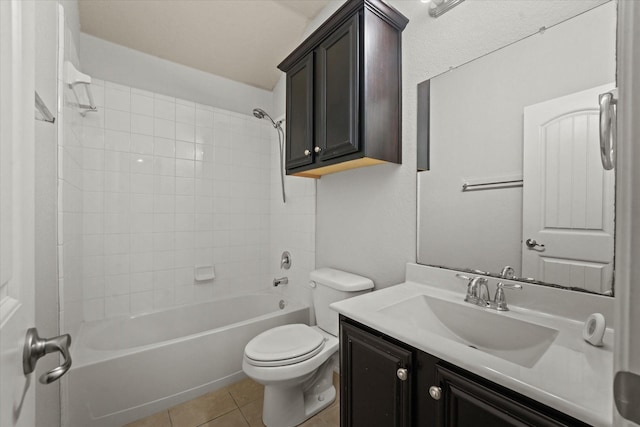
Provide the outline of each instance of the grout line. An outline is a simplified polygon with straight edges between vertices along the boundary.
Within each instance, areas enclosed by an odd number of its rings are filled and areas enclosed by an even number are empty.
[[[240,408],[238,408],[240,412],[241,415],[245,421],[247,425],[247,426],[251,427],[251,425],[249,421],[243,412]]]

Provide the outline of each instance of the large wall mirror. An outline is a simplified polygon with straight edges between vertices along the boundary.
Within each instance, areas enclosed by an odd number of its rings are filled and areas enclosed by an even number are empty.
[[[615,88],[616,3],[609,2],[438,76],[428,80],[429,117],[418,117],[419,122],[428,122],[429,170],[418,173],[418,263],[464,270],[478,270],[498,275],[509,265],[521,279],[612,295],[613,289],[615,171],[604,171],[600,162],[598,116],[598,95]]]

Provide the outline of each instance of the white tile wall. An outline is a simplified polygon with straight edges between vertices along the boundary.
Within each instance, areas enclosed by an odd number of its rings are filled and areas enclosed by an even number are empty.
[[[83,193],[86,172],[92,185],[98,184],[90,180],[91,174],[103,168],[101,158],[97,156],[93,147],[85,147],[82,143],[82,118],[70,100],[76,99],[63,80],[59,69],[58,76],[58,87],[63,101],[58,112],[58,262],[58,284],[60,319],[61,330],[74,334],[83,319],[83,302],[85,295],[82,274],[82,269],[85,243],[91,254],[95,252],[97,243],[93,240],[84,238],[84,229],[95,227],[92,217],[88,219],[84,217],[84,211],[95,213],[100,207],[95,199],[88,197],[85,203]],[[67,29],[64,36],[64,43],[59,52],[61,62],[68,60],[77,65],[78,60],[73,41],[69,38]],[[97,136],[94,144],[103,144]],[[82,169],[86,159],[87,170]],[[89,287],[88,292],[94,291]]]
[[[91,87],[99,110],[86,116],[78,135],[71,134],[62,149],[63,164],[69,165],[68,177],[63,178],[64,216],[69,218],[62,234],[71,240],[64,250],[65,292],[72,292],[65,302],[72,300],[81,306],[83,319],[88,321],[125,314],[132,314],[201,301],[221,295],[267,288],[272,280],[270,268],[271,198],[272,129],[266,121],[260,121],[249,115],[243,115],[95,79]],[[216,271],[215,281],[195,284],[193,274],[195,265],[213,265]]]

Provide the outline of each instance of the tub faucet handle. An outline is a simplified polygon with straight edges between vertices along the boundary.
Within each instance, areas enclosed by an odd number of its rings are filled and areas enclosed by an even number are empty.
[[[291,255],[288,251],[284,251],[281,256],[281,261],[280,268],[283,269],[289,269],[291,266]]]
[[[288,277],[284,277],[280,278],[275,278],[273,281],[273,286],[276,287],[280,285],[288,284]]]

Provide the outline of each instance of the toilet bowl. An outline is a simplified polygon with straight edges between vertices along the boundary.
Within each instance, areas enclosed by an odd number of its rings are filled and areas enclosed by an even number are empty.
[[[373,281],[360,276],[332,269],[325,268],[314,271],[310,274],[312,293],[318,326],[309,326],[302,324],[293,324],[281,326],[265,331],[251,340],[245,348],[242,367],[246,375],[265,386],[263,409],[263,423],[268,427],[292,427],[300,424],[331,404],[335,400],[336,392],[333,382],[333,371],[336,364],[339,345],[338,332],[338,315],[329,308],[330,303],[368,292],[373,288]]]

